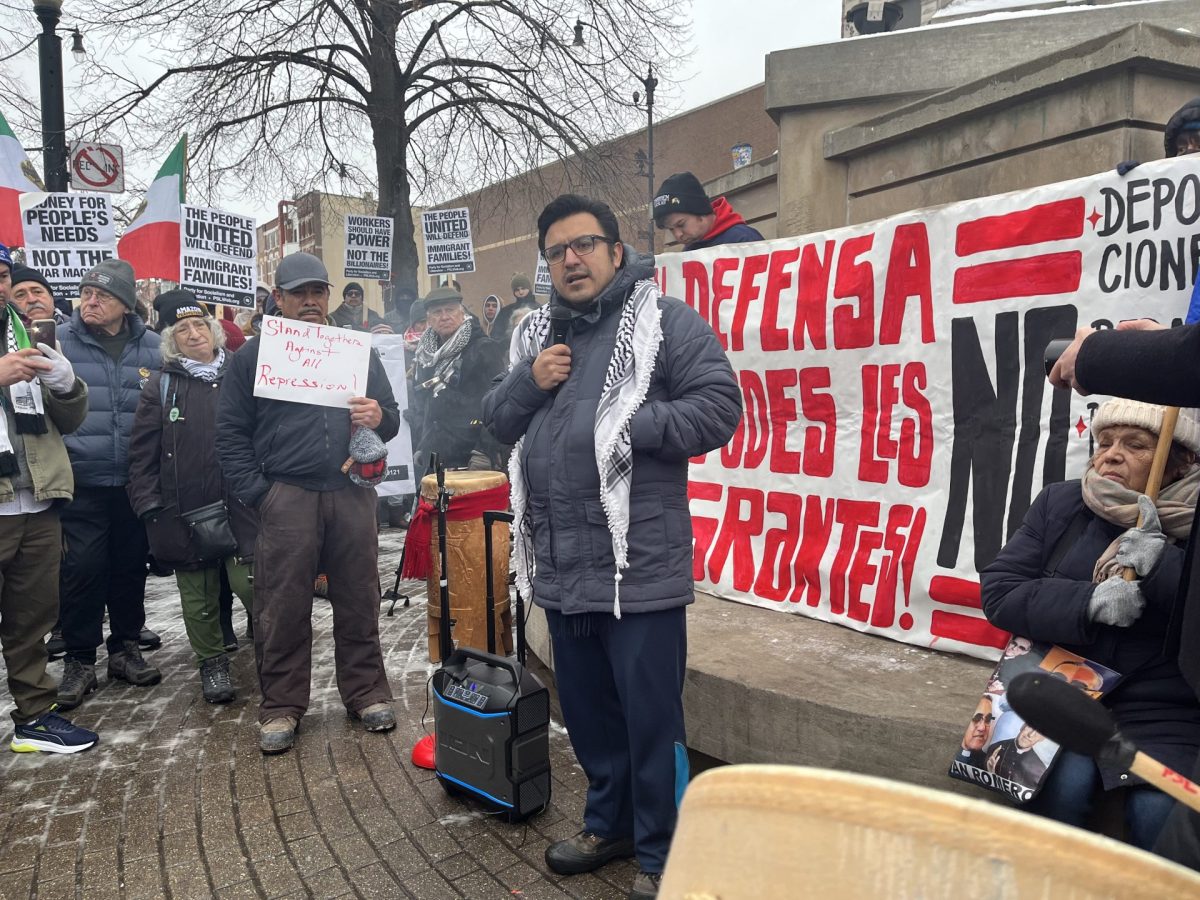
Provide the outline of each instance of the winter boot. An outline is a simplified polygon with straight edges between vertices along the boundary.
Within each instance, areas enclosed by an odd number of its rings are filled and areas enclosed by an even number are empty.
[[[229,657],[223,654],[202,661],[200,667],[200,674],[203,698],[210,703],[226,703],[235,699],[235,693],[232,687],[229,670]]]
[[[73,658],[69,657],[64,660],[64,673],[58,689],[57,700],[58,708],[62,710],[68,710],[78,707],[82,702],[85,696],[97,689],[97,681],[94,666],[82,662]]]
[[[124,640],[122,644],[122,650],[114,654],[110,653],[107,665],[107,673],[109,680],[118,679],[137,686],[150,686],[161,682],[161,674],[159,670],[145,662],[137,641]]]

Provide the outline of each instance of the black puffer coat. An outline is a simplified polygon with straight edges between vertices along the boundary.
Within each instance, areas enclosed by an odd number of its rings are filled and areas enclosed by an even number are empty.
[[[1122,628],[1089,622],[1086,609],[1094,588],[1092,577],[1095,562],[1125,529],[1100,518],[1085,507],[1079,480],[1049,485],[1037,497],[1018,530],[981,575],[983,611],[992,625],[1034,640],[1054,643],[1121,673],[1123,677],[1102,701],[1111,709],[1123,734],[1151,756],[1178,770],[1189,772],[1200,748],[1200,703],[1185,681],[1176,661],[1164,654],[1164,642],[1182,570],[1186,546],[1169,544],[1155,569],[1139,582],[1147,604],[1140,618],[1131,626]],[[1060,539],[1080,511],[1088,518],[1086,527],[1062,557],[1053,577],[1044,577],[1045,568]],[[1121,770],[1100,766],[1106,789],[1130,784],[1134,778],[1121,779]]]
[[[482,401],[495,379],[504,369],[506,348],[485,335],[475,320],[471,319],[471,335],[462,353],[456,382],[448,385],[435,397],[431,387],[423,386],[434,376],[435,370],[414,364],[411,400],[411,418],[414,453],[418,478],[431,471],[431,455],[436,451],[447,468],[463,468],[467,466],[474,451],[478,450],[491,458],[497,457],[497,446],[491,435],[482,425]]]
[[[224,498],[238,545],[237,558],[249,561],[253,556],[257,527],[257,513],[235,498],[222,476],[215,445],[217,411],[221,384],[231,356],[227,355],[218,379],[210,383],[189,375],[178,362],[168,363],[163,372],[155,372],[142,392],[133,427],[130,445],[130,473],[127,489],[134,512],[145,519],[151,552],[157,561],[183,570],[204,567],[190,546],[190,532],[179,515]],[[165,405],[162,401],[161,379],[168,377]],[[179,411],[172,422],[172,410]]]

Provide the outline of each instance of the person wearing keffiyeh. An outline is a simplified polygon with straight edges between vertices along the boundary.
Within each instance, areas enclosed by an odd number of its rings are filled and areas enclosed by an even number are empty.
[[[503,347],[486,336],[475,319],[466,315],[461,294],[449,286],[432,290],[423,302],[428,326],[419,338],[415,350],[411,416],[414,440],[414,454],[418,478],[432,471],[432,455],[437,452],[446,468],[496,468],[500,450],[481,422],[482,398],[504,366]]]
[[[510,461],[517,584],[546,614],[554,651],[556,683],[572,745],[590,782],[581,833],[547,848],[546,864],[559,875],[589,872],[616,858],[636,856],[640,866],[629,897],[655,897],[675,823],[678,794],[687,780],[682,694],[686,657],[685,607],[693,601],[691,527],[687,496],[688,459],[724,445],[734,434],[741,416],[741,394],[729,363],[712,329],[684,302],[662,295],[655,282],[653,262],[620,242],[617,220],[608,205],[575,195],[563,195],[547,206],[538,220],[539,246],[548,262],[553,288],[549,305],[530,312],[512,336],[507,377],[485,398],[483,419],[500,442],[517,444]]]
[[[95,733],[74,725],[56,712],[57,682],[48,670],[43,640],[55,623],[59,604],[59,566],[62,544],[59,509],[74,496],[74,478],[62,435],[80,427],[88,407],[88,388],[75,374],[70,362],[47,344],[32,345],[15,306],[9,300],[11,260],[7,248],[0,246],[0,325],[6,350],[0,357],[0,545],[0,637],[9,686],[16,709],[11,713],[15,724],[11,750],[73,753],[90,748],[98,739]]]

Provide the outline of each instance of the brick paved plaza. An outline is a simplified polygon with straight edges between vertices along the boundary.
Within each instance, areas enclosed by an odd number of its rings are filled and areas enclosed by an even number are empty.
[[[292,752],[267,759],[258,751],[253,650],[244,640],[232,668],[239,699],[222,707],[204,703],[180,615],[174,577],[149,579],[146,622],[163,636],[164,646],[146,655],[165,675],[162,684],[147,689],[105,682],[103,649],[97,670],[102,688],[70,715],[102,736],[98,746],[80,755],[16,754],[6,750],[11,734],[8,689],[0,687],[0,705],[5,711],[4,747],[0,757],[0,896],[7,898],[295,897],[526,898],[623,898],[636,869],[632,862],[612,863],[596,874],[563,879],[548,872],[542,859],[547,844],[578,831],[586,784],[561,725],[552,722],[553,798],[552,807],[526,825],[508,825],[446,796],[431,774],[410,764],[410,750],[421,734],[429,674],[423,584],[407,583],[416,593],[412,607],[381,618],[381,635],[400,726],[389,735],[368,734],[351,723],[340,703],[333,676],[330,606],[316,599],[313,620],[315,643],[312,701]],[[387,589],[391,584],[404,532],[389,530],[381,535],[381,575]],[[235,629],[244,634],[244,614],[235,608]]]

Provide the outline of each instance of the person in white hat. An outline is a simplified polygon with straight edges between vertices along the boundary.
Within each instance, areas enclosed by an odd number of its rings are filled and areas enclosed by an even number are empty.
[[[981,574],[983,612],[994,626],[1038,642],[1052,643],[1121,674],[1120,682],[1102,697],[1125,737],[1156,759],[1180,771],[1190,771],[1200,749],[1200,702],[1185,680],[1176,657],[1164,650],[1200,489],[1200,469],[1195,464],[1200,445],[1200,425],[1189,415],[1180,415],[1159,493],[1153,502],[1145,493],[1163,420],[1164,407],[1115,398],[1099,407],[1091,425],[1096,448],[1082,479],[1049,485],[1036,498],[1019,529]],[[1100,791],[1123,790],[1128,841],[1143,849],[1152,849],[1175,801],[1114,765],[1062,750],[1036,797],[1022,808],[1083,828]],[[1132,582],[1123,577],[1126,567],[1135,570]]]

